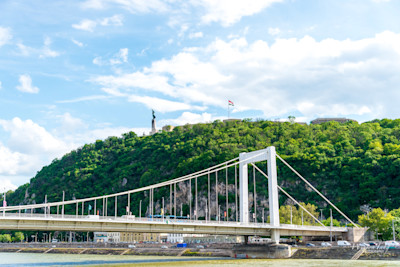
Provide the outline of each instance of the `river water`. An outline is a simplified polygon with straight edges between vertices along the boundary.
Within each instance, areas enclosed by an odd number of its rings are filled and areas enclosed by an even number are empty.
[[[360,261],[338,260],[300,260],[296,259],[274,260],[244,259],[241,260],[237,259],[193,257],[179,257],[157,256],[133,256],[125,255],[121,256],[111,255],[87,255],[65,254],[46,254],[24,253],[0,253],[0,267],[9,266],[101,266],[155,266],[159,267],[168,266],[176,266],[203,267],[207,266],[230,267],[244,266],[248,267],[267,266],[273,267],[292,266],[322,267],[360,266],[373,267],[400,266],[400,261]]]

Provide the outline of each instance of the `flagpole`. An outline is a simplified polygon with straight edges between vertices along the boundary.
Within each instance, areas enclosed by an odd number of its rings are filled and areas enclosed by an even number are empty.
[[[228,101],[228,120],[230,116],[230,105]]]

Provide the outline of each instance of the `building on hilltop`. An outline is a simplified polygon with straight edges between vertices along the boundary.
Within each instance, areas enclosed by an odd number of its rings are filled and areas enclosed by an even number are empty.
[[[335,121],[341,123],[345,123],[349,121],[352,121],[357,122],[356,120],[345,118],[318,118],[316,119],[312,121],[311,120],[311,124],[320,124],[331,121]]]
[[[167,125],[162,127],[162,131],[168,132],[172,132],[175,127],[171,125]]]

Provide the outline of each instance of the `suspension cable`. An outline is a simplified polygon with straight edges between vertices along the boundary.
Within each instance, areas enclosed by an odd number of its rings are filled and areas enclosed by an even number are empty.
[[[311,213],[306,209],[295,199],[288,193],[282,188],[278,185],[277,186],[280,191],[281,191],[288,197],[293,201],[301,208],[307,213],[315,220],[324,227],[327,228],[324,224],[320,221]],[[260,173],[268,179],[269,179],[267,175],[257,166],[253,163],[251,163]]]
[[[345,218],[357,228],[359,228],[359,226],[357,225],[349,218],[339,209],[327,198],[319,191],[309,182],[302,176],[291,166],[282,158],[277,154],[275,155],[288,167],[300,178],[317,193],[334,208]]]

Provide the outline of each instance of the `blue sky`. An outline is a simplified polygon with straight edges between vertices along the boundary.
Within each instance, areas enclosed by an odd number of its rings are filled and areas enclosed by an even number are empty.
[[[158,127],[226,119],[228,99],[236,103],[230,115],[236,118],[259,118],[284,121],[291,114],[299,121],[307,122],[318,117],[349,117],[361,122],[379,118],[400,118],[399,100],[400,68],[400,1],[380,0],[254,0],[250,1],[230,0],[123,0],[49,1],[1,0],[0,5],[0,191],[18,186],[29,181],[41,168],[62,155],[85,144],[133,130],[139,135],[150,132],[151,108],[156,111]]]

